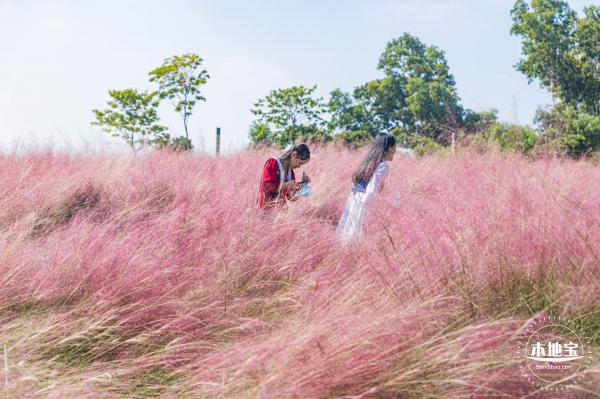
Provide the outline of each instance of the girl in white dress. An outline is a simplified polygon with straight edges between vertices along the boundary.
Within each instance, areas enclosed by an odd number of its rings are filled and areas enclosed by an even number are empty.
[[[394,136],[384,133],[380,133],[376,137],[365,157],[352,176],[353,187],[346,203],[345,208],[337,226],[336,233],[338,237],[343,244],[347,244],[353,240],[359,238],[364,235],[364,228],[366,224],[367,212],[368,205],[373,199],[382,189],[384,181],[388,173],[388,166],[386,161],[392,161],[396,150],[396,142]]]

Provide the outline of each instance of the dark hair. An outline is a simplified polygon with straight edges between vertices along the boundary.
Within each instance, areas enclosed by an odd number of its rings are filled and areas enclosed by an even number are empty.
[[[376,168],[383,159],[385,153],[388,149],[396,144],[395,136],[385,133],[378,133],[371,146],[360,165],[355,171],[352,177],[352,182],[356,184],[362,181],[367,182],[370,180],[373,175]]]
[[[296,151],[298,157],[302,160],[306,160],[310,158],[310,151],[307,145],[305,144],[299,144],[293,146],[282,154],[278,159],[283,160],[290,159],[293,151]]]

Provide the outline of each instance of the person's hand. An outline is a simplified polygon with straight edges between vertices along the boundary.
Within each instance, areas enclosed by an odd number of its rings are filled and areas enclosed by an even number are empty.
[[[300,182],[293,180],[285,182],[282,185],[282,189],[287,188],[291,189],[292,190],[296,190],[300,188]]]
[[[301,178],[301,183],[305,183],[303,182],[309,183],[311,181],[308,175],[307,176],[305,172],[303,172],[302,179]]]

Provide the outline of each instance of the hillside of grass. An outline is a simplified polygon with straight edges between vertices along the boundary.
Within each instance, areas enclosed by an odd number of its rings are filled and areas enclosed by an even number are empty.
[[[300,169],[312,176],[313,192],[274,216],[256,210],[259,179],[266,158],[274,154],[262,150],[215,158],[201,155],[155,152],[138,158],[128,155],[70,155],[42,152],[0,157],[0,397],[99,398],[368,398],[598,397],[600,386],[598,357],[580,371],[582,382],[560,393],[540,391],[524,377],[517,351],[517,336],[531,320],[548,316],[568,317],[598,351],[600,334],[600,168],[588,162],[552,159],[527,160],[515,155],[459,151],[455,157],[444,155],[415,158],[396,156],[382,195],[370,213],[369,237],[346,249],[337,244],[334,230],[350,189],[349,178],[363,152],[313,147],[311,161]]]

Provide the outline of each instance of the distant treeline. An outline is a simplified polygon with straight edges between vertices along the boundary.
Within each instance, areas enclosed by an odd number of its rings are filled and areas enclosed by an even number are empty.
[[[553,95],[556,104],[547,108],[538,108],[533,127],[499,122],[496,110],[474,111],[462,105],[443,50],[407,33],[388,42],[376,65],[384,77],[361,84],[349,92],[338,89],[331,92],[328,100],[315,96],[316,86],[306,87],[301,85],[273,90],[255,103],[251,111],[256,117],[250,127],[249,136],[253,145],[272,145],[283,147],[295,142],[325,142],[336,140],[352,146],[362,145],[380,131],[394,134],[400,143],[420,154],[430,153],[458,142],[464,145],[491,146],[528,153],[552,152],[580,156],[600,150],[600,6],[587,6],[581,18],[564,0],[517,0],[510,12],[512,19],[511,34],[522,38],[522,57],[515,66],[531,82],[536,80]],[[197,101],[204,101],[199,88],[209,79],[206,70],[201,70],[201,58],[193,53],[166,59],[163,65],[150,73],[151,80],[159,84],[158,91],[151,93],[139,93],[133,89],[110,92],[109,110],[94,110],[96,117],[95,124],[103,126],[109,132],[127,139],[132,147],[141,142],[182,149],[193,148],[187,133],[187,122]],[[156,107],[161,99],[170,99],[183,119],[186,135],[172,138],[158,122]]]

